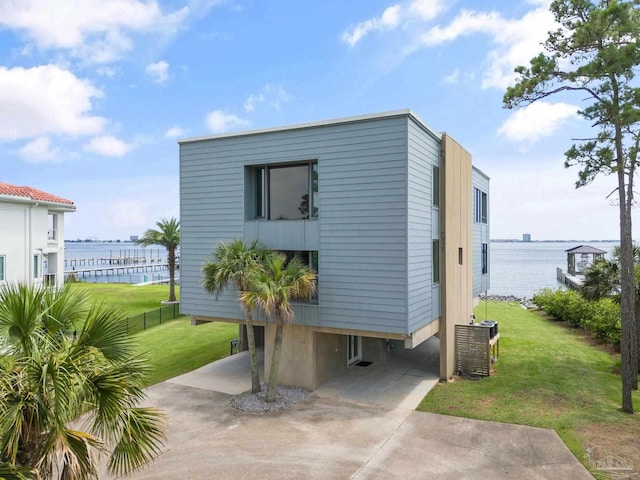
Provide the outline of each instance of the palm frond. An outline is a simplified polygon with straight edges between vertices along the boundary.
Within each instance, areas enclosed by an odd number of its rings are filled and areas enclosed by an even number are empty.
[[[165,433],[164,417],[158,410],[150,408],[135,408],[128,411],[126,415],[121,420],[123,427],[121,436],[114,449],[108,465],[109,473],[116,475],[120,475],[138,470],[144,466],[155,456],[159,454],[166,438]]]
[[[25,467],[13,465],[9,463],[5,462],[0,462],[0,479],[7,480],[34,480],[37,478],[36,473],[32,469]]]
[[[96,349],[110,361],[120,361],[132,355],[134,351],[135,346],[131,338],[127,333],[126,323],[124,321],[124,312],[120,309],[101,304],[92,306],[87,316],[85,323],[75,343],[76,349],[83,349],[88,347],[92,347]]]

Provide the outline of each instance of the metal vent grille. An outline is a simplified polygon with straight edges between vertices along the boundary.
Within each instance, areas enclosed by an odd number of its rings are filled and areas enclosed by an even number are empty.
[[[455,325],[456,370],[462,375],[486,377],[490,375],[490,367],[491,363],[490,352],[490,328],[484,326],[472,325]]]

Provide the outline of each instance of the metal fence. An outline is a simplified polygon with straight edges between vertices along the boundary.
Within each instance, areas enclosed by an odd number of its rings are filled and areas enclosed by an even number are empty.
[[[180,317],[179,308],[179,303],[172,303],[174,304],[164,306],[158,309],[150,311],[125,319],[127,326],[127,331],[130,335],[149,328],[150,328]]]

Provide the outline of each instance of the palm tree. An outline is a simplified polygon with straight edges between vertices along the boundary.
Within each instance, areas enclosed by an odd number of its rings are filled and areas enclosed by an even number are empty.
[[[163,246],[167,249],[168,253],[169,285],[169,302],[176,302],[175,291],[175,276],[176,258],[175,253],[180,244],[180,223],[176,218],[167,219],[165,218],[155,223],[159,230],[149,229],[144,233],[143,237],[136,242],[143,246],[158,245]]]
[[[277,388],[279,368],[282,346],[283,328],[285,323],[292,321],[294,317],[291,300],[309,300],[315,291],[316,287],[316,274],[306,266],[296,257],[288,261],[284,254],[275,252],[265,258],[263,269],[253,271],[250,276],[249,289],[240,294],[241,302],[260,307],[267,317],[272,316],[276,323],[276,330],[266,399],[269,403],[275,401]]]
[[[591,300],[596,300],[609,297],[614,297],[619,293],[620,279],[620,263],[616,260],[611,260],[599,259],[586,269],[583,283],[580,292],[584,298]]]
[[[142,387],[148,368],[147,362],[137,353],[136,346],[127,334],[123,312],[103,305],[90,305],[85,294],[68,288],[52,291],[39,287],[20,285],[5,285],[0,287],[0,411],[0,471],[41,479],[65,479],[98,478],[97,454],[107,454],[109,474],[120,476],[142,468],[159,452],[164,440],[164,415],[155,409],[136,406],[144,397]]]
[[[203,288],[208,292],[215,294],[217,299],[224,289],[231,284],[236,288],[238,294],[249,289],[249,282],[250,274],[260,268],[261,263],[266,255],[266,250],[257,240],[248,245],[243,240],[235,240],[228,243],[220,243],[213,252],[214,259],[206,261],[202,269],[203,274],[202,281]],[[239,301],[245,314],[248,347],[250,360],[252,384],[252,393],[259,393],[261,389],[256,350],[254,328],[252,318],[252,312],[255,306],[249,302]]]

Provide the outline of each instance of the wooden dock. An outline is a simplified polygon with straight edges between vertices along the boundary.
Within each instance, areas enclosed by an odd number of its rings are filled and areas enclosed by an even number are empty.
[[[562,268],[557,267],[557,281],[562,284],[571,289],[576,290],[581,289],[583,282],[583,278],[565,273],[563,272]]]
[[[121,275],[159,271],[168,270],[168,261],[158,258],[149,258],[138,256],[129,256],[125,257],[76,258],[70,259],[65,259],[65,267],[64,274],[67,279],[71,274],[82,279],[88,276],[117,275]],[[176,269],[179,269],[179,259],[176,262]]]
[[[166,263],[166,260],[159,258],[148,258],[144,256],[126,256],[122,257],[110,257],[88,258],[65,258],[64,263],[65,270],[72,270],[79,267],[118,265],[128,265],[145,264]]]

